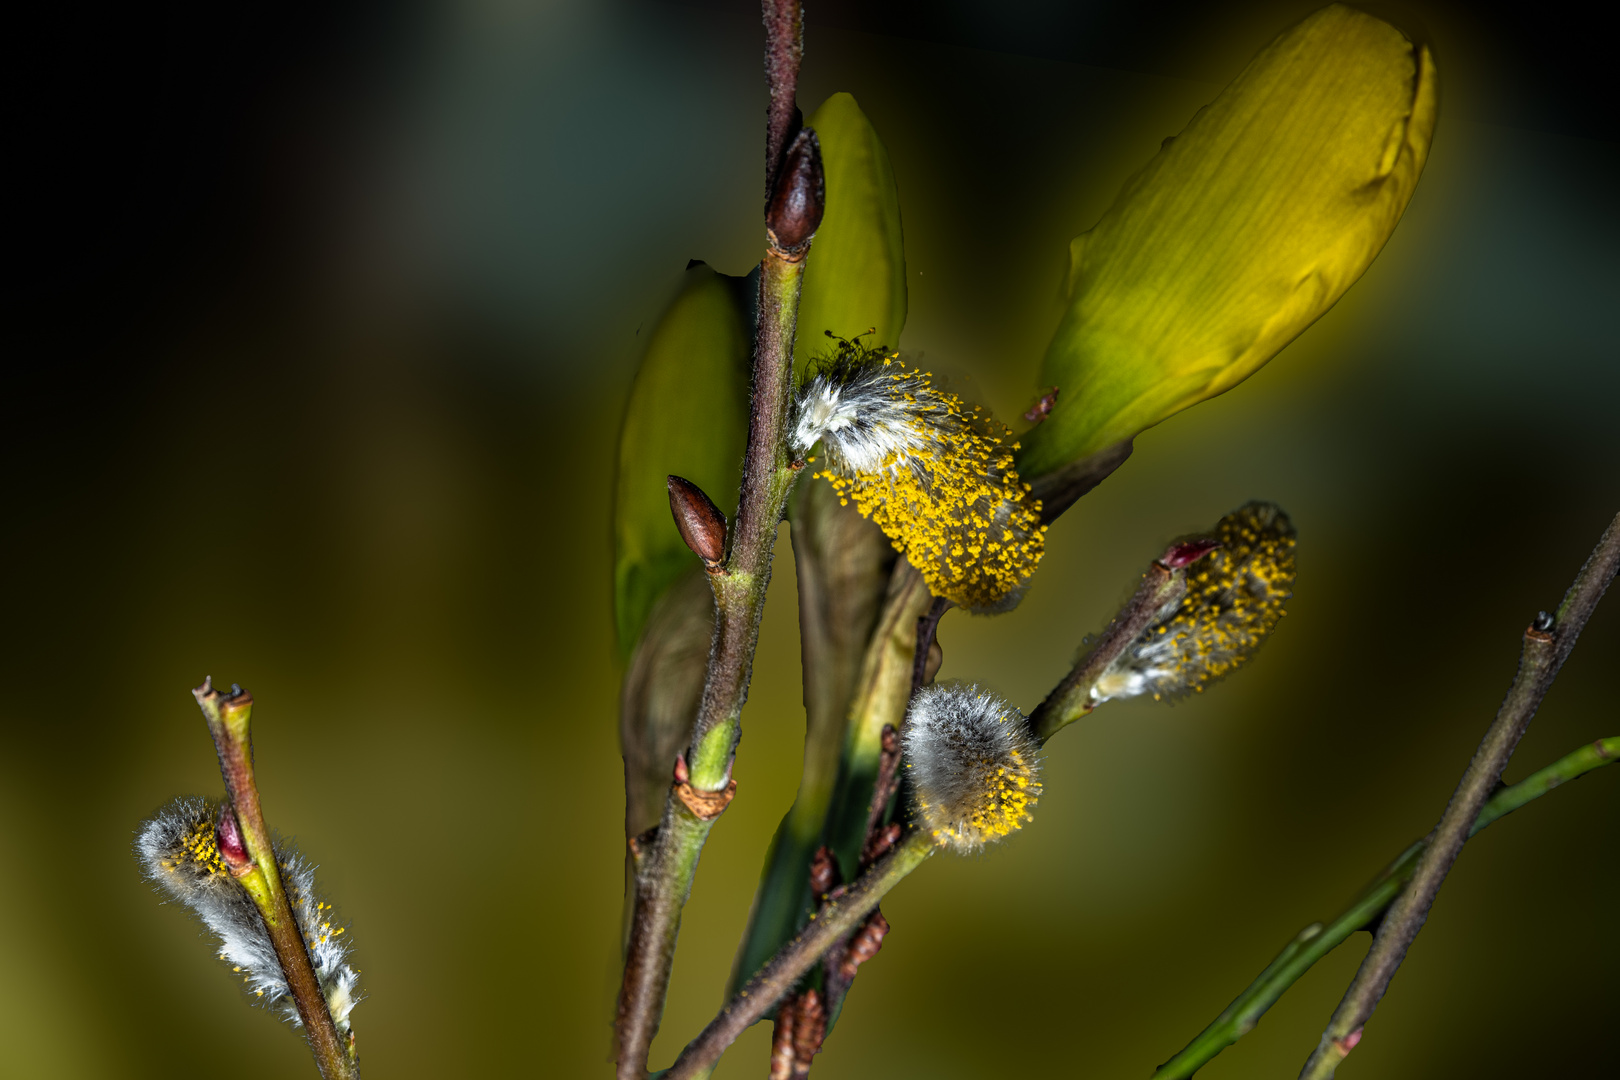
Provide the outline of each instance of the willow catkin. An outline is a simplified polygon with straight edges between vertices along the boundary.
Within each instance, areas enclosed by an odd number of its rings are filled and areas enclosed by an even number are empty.
[[[929,373],[906,368],[894,354],[843,339],[836,354],[816,367],[798,397],[792,446],[802,456],[820,442],[827,466],[815,475],[830,481],[845,504],[852,500],[862,514],[872,519],[917,569],[933,594],[976,612],[999,611],[1014,607],[1043,553],[1046,527],[1040,523],[1040,506],[1016,473],[1010,432],[933,385]]]
[[[1188,569],[1186,596],[1166,608],[1093,685],[1091,696],[1095,703],[1147,694],[1159,698],[1197,691],[1226,675],[1251,658],[1285,612],[1284,604],[1293,594],[1296,535],[1288,516],[1275,504],[1252,501],[1220,520],[1210,535],[1222,545]]]
[[[218,845],[216,826],[220,807],[200,798],[178,798],[143,825],[134,845],[145,876],[174,899],[188,906],[219,939],[218,955],[240,973],[255,1001],[271,1008],[297,1026],[302,1025],[264,922],[251,897],[229,872]],[[330,905],[318,898],[314,890],[314,868],[287,843],[275,843],[275,856],[289,904],[306,945],[312,966],[338,1031],[348,1031],[350,1010],[359,1002],[358,973],[350,966],[350,947],[345,928],[337,924]]]
[[[1036,744],[1018,710],[974,685],[934,685],[921,688],[912,698],[901,732],[902,754],[921,826],[931,831],[937,843],[962,852],[973,851],[1016,830],[1033,817],[1030,812],[1041,792]]]

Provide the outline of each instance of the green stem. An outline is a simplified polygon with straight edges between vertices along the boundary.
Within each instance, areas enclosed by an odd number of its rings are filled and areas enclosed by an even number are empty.
[[[1359,1041],[1363,1029],[1424,922],[1437,893],[1519,741],[1592,612],[1620,566],[1620,515],[1615,516],[1552,617],[1538,619],[1524,634],[1520,668],[1497,715],[1471,761],[1414,870],[1411,883],[1392,904],[1379,927],[1372,946],[1301,1074],[1301,1080],[1327,1080]]]
[[[707,1072],[731,1043],[750,1025],[764,1016],[839,939],[852,932],[892,888],[938,849],[928,832],[914,829],[886,856],[877,862],[839,899],[829,902],[803,931],[785,946],[740,989],[702,1033],[683,1050],[674,1065],[664,1075],[664,1080],[690,1080]]]
[[[1227,1009],[1189,1044],[1154,1073],[1152,1080],[1184,1080],[1252,1029],[1282,994],[1322,957],[1380,916],[1410,880],[1426,843],[1421,840],[1405,850],[1343,913],[1326,925],[1314,924],[1301,932]],[[1475,820],[1470,836],[1556,787],[1615,761],[1620,755],[1620,737],[1609,737],[1583,747],[1491,797]]]
[[[232,872],[255,903],[263,919],[314,1059],[325,1080],[357,1080],[359,1074],[352,1034],[347,1038],[339,1033],[310,960],[307,949],[283,887],[269,829],[264,820],[252,764],[250,728],[252,695],[233,687],[231,694],[221,694],[207,681],[193,691],[214,740],[228,796],[251,866],[232,867]]]

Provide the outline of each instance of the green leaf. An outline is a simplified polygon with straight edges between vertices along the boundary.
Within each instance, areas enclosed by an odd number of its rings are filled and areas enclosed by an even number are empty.
[[[1426,160],[1437,116],[1437,78],[1432,58],[1392,26],[1360,11],[1334,4],[1283,33],[1133,179],[1096,226],[1071,244],[1070,304],[1043,360],[1042,383],[1061,390],[1049,419],[1025,436],[1019,471],[1034,477],[1126,440],[1192,404],[1224,392],[1254,372],[1322,314],[1359,278],[1393,232]]]
[[[801,295],[795,351],[796,368],[802,372],[805,361],[828,350],[826,331],[849,338],[874,328],[875,343],[896,347],[907,314],[907,289],[899,197],[886,149],[852,95],[840,92],[827,99],[806,122],[819,137],[826,180],[826,210],[807,261]]]
[[[615,621],[621,653],[629,655],[655,601],[697,558],[682,541],[671,517],[666,486],[667,475],[679,475],[698,485],[729,517],[734,513],[747,430],[748,364],[752,341],[751,310],[743,278],[729,278],[700,263],[688,270],[682,289],[651,334],[632,389],[620,436],[615,495]]]

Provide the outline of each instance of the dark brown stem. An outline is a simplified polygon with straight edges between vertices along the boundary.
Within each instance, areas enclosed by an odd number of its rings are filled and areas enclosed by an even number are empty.
[[[809,925],[775,954],[724,1007],[699,1036],[688,1045],[664,1076],[664,1080],[685,1080],[705,1074],[739,1035],[773,1008],[806,972],[842,937],[858,927],[889,890],[937,850],[931,835],[913,830],[892,852],[866,872],[837,902],[828,904]]]
[[[762,0],[762,12],[767,38],[765,65],[769,94],[767,121],[765,197],[768,203],[776,189],[777,175],[784,150],[797,131],[799,120],[796,99],[797,78],[802,58],[802,7],[798,0]]]
[[[1524,634],[1519,670],[1496,717],[1472,759],[1418,863],[1410,883],[1384,915],[1373,944],[1301,1075],[1302,1080],[1326,1080],[1352,1049],[1425,920],[1436,895],[1521,738],[1590,615],[1620,567],[1620,517],[1613,519],[1553,616],[1542,613]]]
[[[869,866],[875,856],[866,856],[863,852],[871,849],[874,841],[882,826],[885,813],[898,785],[900,757],[900,742],[898,730],[891,724],[886,724],[882,730],[879,766],[868,813],[865,844],[863,848],[862,871]]]
[[[761,270],[748,437],[738,507],[724,566],[710,576],[716,603],[716,622],[705,681],[690,742],[651,849],[636,863],[635,895],[616,1022],[618,1080],[639,1080],[646,1075],[647,1058],[663,1010],[679,926],[704,842],[735,788],[731,773],[771,569],[772,549],[785,504],[799,471],[788,452],[786,439],[792,386],[792,354],[800,290],[809,242],[808,235],[789,252],[768,245]],[[782,101],[791,109],[802,45],[797,1],[765,5],[767,71],[772,107],[767,161],[775,162],[782,149],[776,119]],[[812,139],[796,160],[794,222],[820,218],[820,158]]]
[[[901,753],[899,734],[895,726],[885,724],[882,733],[882,748],[867,819],[866,834],[860,857],[860,869],[863,873],[894,849],[904,830],[899,822],[884,824],[885,813],[898,788]],[[843,937],[829,949],[824,962],[824,998],[827,1017],[836,1020],[859,965],[875,955],[889,927],[881,912],[875,909],[853,934]]]
[[[213,737],[227,793],[251,867],[232,870],[259,908],[316,1064],[325,1080],[358,1080],[352,1033],[347,1039],[337,1030],[282,884],[270,834],[264,819],[253,770],[249,727],[253,698],[235,686],[229,694],[219,693],[208,679],[193,691]]]
[[[927,683],[927,670],[929,655],[932,648],[940,621],[945,613],[952,605],[951,601],[936,597],[925,615],[918,618],[915,655],[913,663],[912,693]]]

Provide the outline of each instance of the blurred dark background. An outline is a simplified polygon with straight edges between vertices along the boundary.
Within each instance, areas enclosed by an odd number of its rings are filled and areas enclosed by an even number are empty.
[[[187,690],[206,674],[252,688],[266,812],[310,854],[354,933],[369,1000],[354,1014],[367,1076],[606,1075],[623,851],[608,548],[611,448],[640,342],[692,256],[742,274],[759,252],[760,30],[749,2],[32,6],[7,34],[9,215],[0,739],[0,1075],[23,1077],[314,1076],[300,1039],[250,1008],[187,916],[157,903],[128,854],[138,822],[174,794],[219,791],[211,748]],[[1144,435],[1128,465],[1061,521],[1034,591],[1012,616],[944,623],[945,678],[979,679],[1031,708],[1163,542],[1257,496],[1281,501],[1301,531],[1298,598],[1259,662],[1195,702],[1111,705],[1052,743],[1037,823],[982,858],[933,861],[884,905],[895,930],[816,1067],[830,1077],[1145,1076],[1208,1022],[1302,925],[1332,915],[1388,859],[1432,825],[1511,677],[1523,625],[1558,598],[1620,500],[1617,159],[1612,39],[1575,3],[1435,3],[1378,9],[1435,44],[1443,116],[1426,176],[1389,247],[1343,302],[1256,378]],[[890,148],[904,206],[912,311],[902,343],[1009,419],[1029,404],[1070,237],[1092,224],[1130,173],[1311,2],[1099,3],[810,3],[801,102],[853,91]],[[1603,772],[1494,826],[1467,849],[1344,1077],[1584,1075],[1598,1070],[1620,1003],[1618,776]],[[716,1008],[768,837],[793,796],[802,731],[789,548],[783,544],[745,728],[738,799],[711,841],[689,909],[656,1064],[665,1064]],[[1615,727],[1620,596],[1596,615],[1509,770],[1510,780]],[[1294,1076],[1366,946],[1359,934],[1201,1076]],[[719,1076],[760,1075],[767,1032],[754,1028]]]

